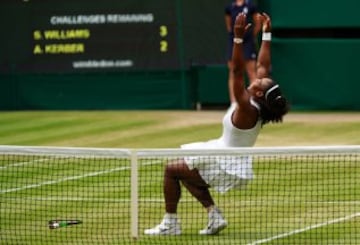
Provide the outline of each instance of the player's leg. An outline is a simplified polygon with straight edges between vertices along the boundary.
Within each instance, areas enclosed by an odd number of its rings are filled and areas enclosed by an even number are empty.
[[[208,222],[207,226],[203,229],[199,231],[199,234],[204,235],[212,235],[217,234],[227,226],[227,222],[224,218],[220,210],[216,207],[212,197],[209,191],[209,185],[205,183],[205,182],[201,177],[197,170],[191,171],[191,178],[186,178],[182,179],[182,183],[187,189],[206,209],[208,213]]]
[[[166,212],[163,219],[161,223],[153,228],[145,230],[144,233],[150,235],[176,235],[181,234],[180,226],[177,215],[177,208],[181,195],[181,190],[180,181],[182,181],[192,194],[206,207],[210,207],[214,203],[208,190],[209,187],[201,177],[197,171],[198,170],[190,170],[184,160],[176,160],[168,163],[165,169],[164,178],[163,190],[165,199],[165,206]]]
[[[212,206],[214,203],[209,191],[209,186],[202,178],[199,173],[197,169],[190,169],[184,160],[180,160],[167,165],[165,172],[164,185],[164,191],[166,206],[166,211],[171,213],[175,213],[179,199],[181,194],[180,189],[180,184],[179,182],[180,180],[187,189],[205,208]]]
[[[163,183],[163,189],[165,201],[165,208],[166,212],[160,224],[150,229],[147,229],[143,232],[148,235],[176,235],[181,234],[181,230],[177,215],[177,206],[181,196],[181,191],[180,180],[177,176],[177,172],[180,172],[182,168],[178,166],[182,166],[177,161],[173,161],[168,163],[165,169]]]
[[[184,160],[173,165],[169,165],[167,174],[171,177],[176,179],[180,179],[183,184],[192,195],[207,209],[208,213],[208,222],[207,226],[203,229],[199,231],[199,234],[204,235],[213,235],[218,233],[222,230],[227,226],[227,222],[224,218],[220,210],[216,207],[212,197],[209,191],[209,186],[203,179],[199,173],[197,169],[190,170]]]
[[[200,234],[209,235],[216,234],[227,226],[227,223],[222,216],[220,211],[216,207],[209,191],[209,185],[204,181],[199,173],[196,169],[190,169],[183,159],[169,163],[166,167],[164,177],[164,192],[166,209],[166,213],[161,223],[153,228],[145,230],[145,234],[152,235],[177,235],[181,233],[177,215],[177,208],[181,195],[181,191],[180,180],[188,190],[208,211],[209,221],[208,226],[204,229],[200,231]]]

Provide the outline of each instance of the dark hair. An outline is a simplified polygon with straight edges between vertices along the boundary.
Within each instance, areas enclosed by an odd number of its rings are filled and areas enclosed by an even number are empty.
[[[290,107],[288,102],[287,99],[283,96],[279,86],[274,81],[264,93],[263,97],[260,98],[258,102],[259,103],[261,108],[260,111],[260,116],[262,119],[262,125],[271,122],[275,123],[282,122],[283,118],[284,115],[288,112]]]

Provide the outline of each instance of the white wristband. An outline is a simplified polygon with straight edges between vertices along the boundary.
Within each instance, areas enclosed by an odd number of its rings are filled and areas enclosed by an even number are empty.
[[[271,41],[272,37],[272,33],[270,32],[263,32],[262,35],[262,40],[265,41]]]
[[[241,38],[234,38],[233,41],[235,44],[239,44],[243,42],[243,39]]]

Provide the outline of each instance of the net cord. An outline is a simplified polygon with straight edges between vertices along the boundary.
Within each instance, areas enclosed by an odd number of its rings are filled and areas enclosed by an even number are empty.
[[[164,156],[187,156],[196,155],[217,156],[233,154],[238,155],[275,155],[280,154],[284,155],[305,154],[318,154],[325,153],[327,154],[332,153],[337,154],[360,153],[360,145],[342,145],[320,146],[311,146],[269,147],[252,147],[230,148],[202,149],[183,149],[175,148],[153,149],[135,149],[113,148],[97,148],[75,147],[58,147],[36,146],[22,146],[0,145],[0,154],[13,154],[18,155],[23,154],[66,155],[110,157],[126,157],[130,158],[134,153],[139,157]]]

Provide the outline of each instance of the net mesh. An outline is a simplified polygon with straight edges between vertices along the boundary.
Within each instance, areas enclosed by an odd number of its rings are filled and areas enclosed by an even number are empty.
[[[355,146],[347,147],[261,148],[187,151],[178,149],[134,150],[67,148],[16,147],[2,146],[0,150],[0,174],[1,186],[0,191],[1,205],[0,210],[1,244],[186,244],[356,244],[360,244],[360,159],[360,147]],[[254,179],[249,182],[245,189],[232,189],[225,193],[220,193],[210,188],[212,196],[228,222],[228,226],[220,234],[213,236],[202,236],[197,233],[206,226],[208,221],[206,211],[186,189],[182,187],[182,194],[178,208],[182,234],[178,236],[150,236],[143,233],[145,229],[153,227],[161,222],[165,207],[163,191],[163,178],[165,165],[170,161],[191,157],[195,157],[203,162],[219,161],[228,162],[232,159],[251,156]],[[49,228],[49,221],[71,221],[76,219],[82,223],[53,229]]]

